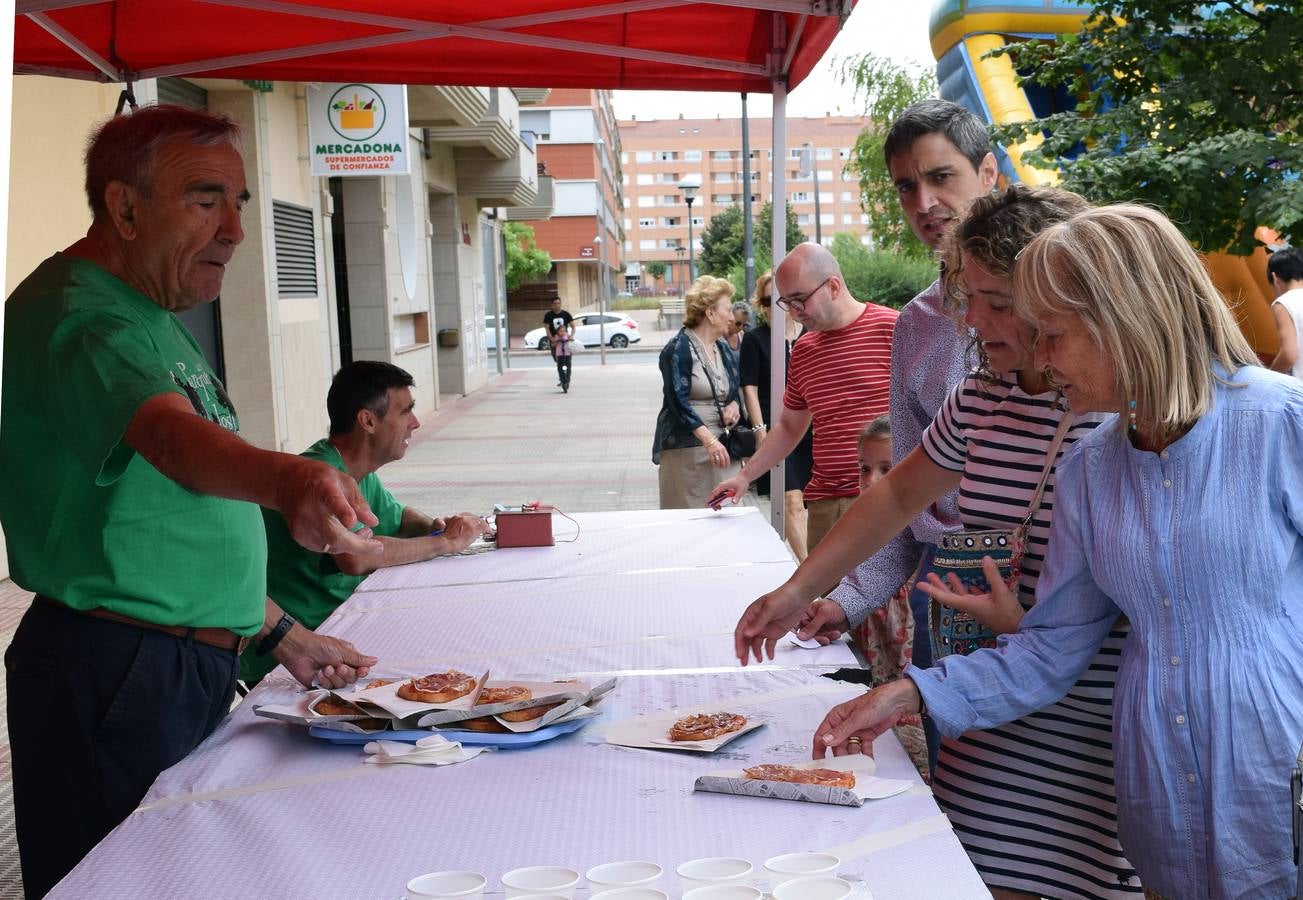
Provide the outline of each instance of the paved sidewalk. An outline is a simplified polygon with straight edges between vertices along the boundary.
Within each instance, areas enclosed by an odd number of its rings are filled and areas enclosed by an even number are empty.
[[[661,400],[661,382],[654,353],[625,356],[618,365],[599,366],[596,352],[576,356],[571,392],[561,393],[550,358],[536,368],[514,368],[493,379],[487,388],[467,397],[445,399],[439,411],[426,419],[415,435],[406,458],[382,469],[382,479],[399,500],[434,515],[464,510],[484,514],[496,503],[511,504],[537,499],[568,512],[651,509],[658,507],[657,471],[651,460],[652,435]],[[22,898],[16,845],[14,841],[10,762],[7,727],[0,721],[0,900]],[[0,649],[6,647],[32,596],[6,580],[0,583]],[[4,684],[0,679],[0,704],[5,701]]]

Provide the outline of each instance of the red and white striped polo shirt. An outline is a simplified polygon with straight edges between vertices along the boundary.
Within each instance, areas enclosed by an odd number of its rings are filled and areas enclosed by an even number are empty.
[[[858,494],[857,436],[866,423],[888,411],[892,342],[897,311],[867,302],[861,315],[849,325],[837,330],[807,333],[793,346],[783,406],[795,410],[810,410],[814,427],[813,473],[803,495],[807,501],[837,497],[852,497]]]

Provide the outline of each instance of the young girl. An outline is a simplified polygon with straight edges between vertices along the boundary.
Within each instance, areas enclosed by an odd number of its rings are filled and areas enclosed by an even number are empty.
[[[552,338],[552,345],[560,381],[563,391],[567,393],[571,378],[571,373],[573,349],[572,345],[573,336],[568,328],[563,326],[556,331]]]

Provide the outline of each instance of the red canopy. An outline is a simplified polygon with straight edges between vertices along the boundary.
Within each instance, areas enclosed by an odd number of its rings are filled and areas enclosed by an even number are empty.
[[[855,0],[623,0],[504,0],[482,6],[472,0],[241,0],[17,0],[14,42],[15,72],[115,81],[174,76],[313,82],[357,79],[379,83],[769,92],[773,78],[787,74],[787,90],[797,85],[824,54]]]

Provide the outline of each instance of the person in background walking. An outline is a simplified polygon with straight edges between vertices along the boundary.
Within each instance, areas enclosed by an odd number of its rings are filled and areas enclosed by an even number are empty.
[[[548,335],[551,352],[557,367],[559,380],[558,385],[568,392],[571,376],[572,353],[568,352],[564,354],[558,353],[558,344],[567,342],[574,337],[573,316],[562,308],[562,302],[559,296],[553,298],[550,310],[544,313],[543,322]],[[565,339],[560,338],[564,333]]]
[[[1280,349],[1270,367],[1275,371],[1291,374],[1297,378],[1303,378],[1303,356],[1300,352],[1300,343],[1303,339],[1303,248],[1288,248],[1274,252],[1268,260],[1267,273],[1276,297],[1271,307],[1276,321],[1280,342]]]

